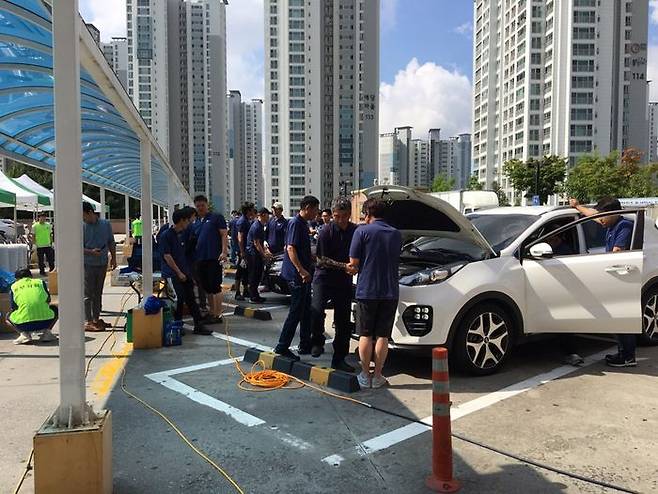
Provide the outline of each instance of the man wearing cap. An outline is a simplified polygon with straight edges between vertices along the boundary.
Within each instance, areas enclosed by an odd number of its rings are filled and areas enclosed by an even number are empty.
[[[45,213],[41,212],[38,216],[38,221],[32,225],[32,239],[37,249],[37,255],[40,274],[44,276],[46,275],[45,268],[45,260],[47,259],[48,265],[51,272],[55,269],[54,252],[52,245],[52,237],[53,229],[51,224],[47,222]]]
[[[285,238],[289,220],[283,216],[283,205],[279,202],[277,202],[272,205],[273,215],[267,225],[267,242],[269,250],[273,255],[282,254],[285,246]]]
[[[265,233],[264,228],[269,221],[270,213],[266,208],[261,208],[258,212],[257,218],[252,224],[247,235],[246,249],[248,265],[249,281],[249,289],[250,301],[254,303],[264,303],[266,300],[259,295],[258,288],[263,277],[264,263],[271,258],[271,254],[264,244]]]
[[[630,249],[634,226],[633,222],[620,215],[608,215],[595,220],[605,228],[606,252],[611,253],[621,252]],[[608,366],[615,367],[633,367],[637,366],[635,357],[636,345],[636,334],[618,334],[618,353],[606,355],[605,359]],[[575,199],[570,199],[570,205],[576,209],[585,216],[592,216],[599,213],[621,211],[622,207],[618,199],[610,197],[602,197],[592,209],[582,205]]]

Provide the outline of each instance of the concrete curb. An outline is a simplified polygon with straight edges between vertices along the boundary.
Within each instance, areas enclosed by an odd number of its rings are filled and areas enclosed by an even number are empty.
[[[237,306],[234,311],[234,315],[246,317],[255,319],[263,321],[272,321],[272,316],[270,312],[265,310],[251,308],[247,307]]]
[[[295,361],[271,352],[263,352],[255,348],[251,348],[246,351],[244,358],[245,362],[253,363],[261,361],[266,369],[276,370],[293,376],[299,379],[312,382],[317,385],[326,387],[346,393],[352,393],[360,390],[356,374],[351,373],[320,366],[316,366],[307,362]]]

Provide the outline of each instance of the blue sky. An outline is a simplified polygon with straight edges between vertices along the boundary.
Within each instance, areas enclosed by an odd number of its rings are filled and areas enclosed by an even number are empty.
[[[417,136],[423,136],[429,128],[439,127],[444,137],[471,130],[472,29],[473,0],[381,0],[380,113],[380,132],[392,131],[395,126],[412,125]],[[263,0],[230,0],[227,10],[227,74],[229,89],[239,89],[245,99],[263,97]],[[108,8],[109,0],[80,0],[81,11],[84,18],[98,26],[104,39],[125,34],[125,0],[111,0],[113,9]],[[651,5],[649,31],[649,79],[658,81],[658,0],[649,0]],[[658,101],[658,83],[652,85],[652,100]]]

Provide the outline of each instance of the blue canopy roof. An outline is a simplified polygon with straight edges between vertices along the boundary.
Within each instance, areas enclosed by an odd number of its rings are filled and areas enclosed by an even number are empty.
[[[0,152],[17,159],[43,168],[54,169],[56,162],[54,131],[52,28],[50,11],[41,0],[5,0],[0,2]],[[141,196],[140,145],[138,136],[102,91],[88,72],[81,68],[81,101],[82,179],[86,182],[136,197]],[[169,175],[167,169],[154,153],[152,159],[152,193],[154,202],[167,205]]]

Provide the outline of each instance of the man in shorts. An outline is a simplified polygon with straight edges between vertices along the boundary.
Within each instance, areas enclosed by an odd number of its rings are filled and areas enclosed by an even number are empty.
[[[209,317],[206,322],[213,323],[222,323],[222,307],[223,303],[222,286],[222,263],[228,259],[228,237],[226,221],[222,215],[210,212],[207,197],[200,195],[195,197],[194,202],[200,224],[196,247],[197,277],[204,291],[208,294],[209,310]]]
[[[358,227],[354,234],[350,249],[350,256],[349,272],[358,273],[356,296],[357,301],[356,316],[356,328],[359,335],[359,349],[362,371],[358,376],[358,382],[362,388],[379,388],[387,384],[387,380],[382,374],[382,369],[388,354],[388,345],[395,319],[399,297],[399,259],[402,241],[400,232],[383,220],[386,204],[378,199],[368,199],[363,206],[366,224]],[[375,365],[374,376],[370,377],[370,365],[373,349],[373,341],[375,341]]]

